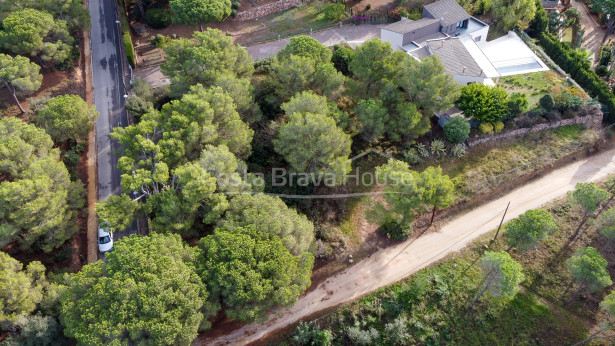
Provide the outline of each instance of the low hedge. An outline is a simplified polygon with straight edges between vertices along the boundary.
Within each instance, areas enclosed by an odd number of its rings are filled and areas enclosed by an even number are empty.
[[[589,93],[591,97],[596,98],[606,107],[608,111],[606,117],[611,124],[615,119],[615,97],[606,84],[587,63],[580,60],[577,53],[570,47],[548,33],[542,32],[536,36],[538,41],[550,58],[572,77],[575,81]]]
[[[125,46],[126,55],[129,63],[132,67],[133,68],[135,68],[136,63],[135,58],[135,53],[134,48],[130,34],[127,30],[123,34],[123,42]]]

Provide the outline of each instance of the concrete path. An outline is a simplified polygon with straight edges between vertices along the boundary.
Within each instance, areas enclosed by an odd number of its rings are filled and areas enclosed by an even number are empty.
[[[511,201],[506,218],[510,220],[530,209],[534,209],[562,196],[579,182],[597,181],[615,172],[615,149],[613,149],[558,169],[493,201],[459,216],[443,226],[440,230],[379,251],[319,285],[316,289],[301,297],[294,306],[271,314],[266,322],[249,324],[229,334],[212,339],[202,336],[194,343],[202,345],[243,345],[259,340],[275,331],[286,327],[317,312],[349,302],[378,289],[403,279],[443,258],[449,254],[463,248],[481,235],[497,228],[506,205]]]
[[[341,28],[328,29],[316,32],[309,36],[313,37],[326,46],[332,46],[341,43],[347,43],[353,48],[368,40],[375,38],[380,38],[380,28],[386,24],[378,24],[374,25],[366,24],[361,25],[347,25]],[[276,55],[279,51],[283,49],[290,40],[290,38],[286,38],[278,41],[273,41],[246,47],[245,48],[255,61],[264,59]]]

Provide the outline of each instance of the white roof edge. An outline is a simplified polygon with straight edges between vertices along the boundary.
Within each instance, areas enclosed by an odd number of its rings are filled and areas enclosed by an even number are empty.
[[[483,71],[484,75],[488,78],[496,78],[501,76],[500,74],[480,48],[476,43],[470,36],[465,35],[458,38],[460,41],[468,51],[477,64]]]

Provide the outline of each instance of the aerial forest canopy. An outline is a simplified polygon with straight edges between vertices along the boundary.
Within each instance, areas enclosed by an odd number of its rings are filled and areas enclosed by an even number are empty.
[[[53,148],[53,140],[42,130],[13,117],[1,117],[0,125],[0,248],[12,242],[17,242],[22,249],[36,248],[48,252],[64,243],[77,230],[76,211],[83,202],[80,183],[71,182],[68,171],[60,159],[59,149]]]

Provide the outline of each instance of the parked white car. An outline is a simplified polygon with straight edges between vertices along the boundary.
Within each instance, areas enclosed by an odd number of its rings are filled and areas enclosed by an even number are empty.
[[[99,251],[102,253],[110,251],[113,247],[113,234],[106,229],[102,226],[99,226],[98,233],[98,243]]]

